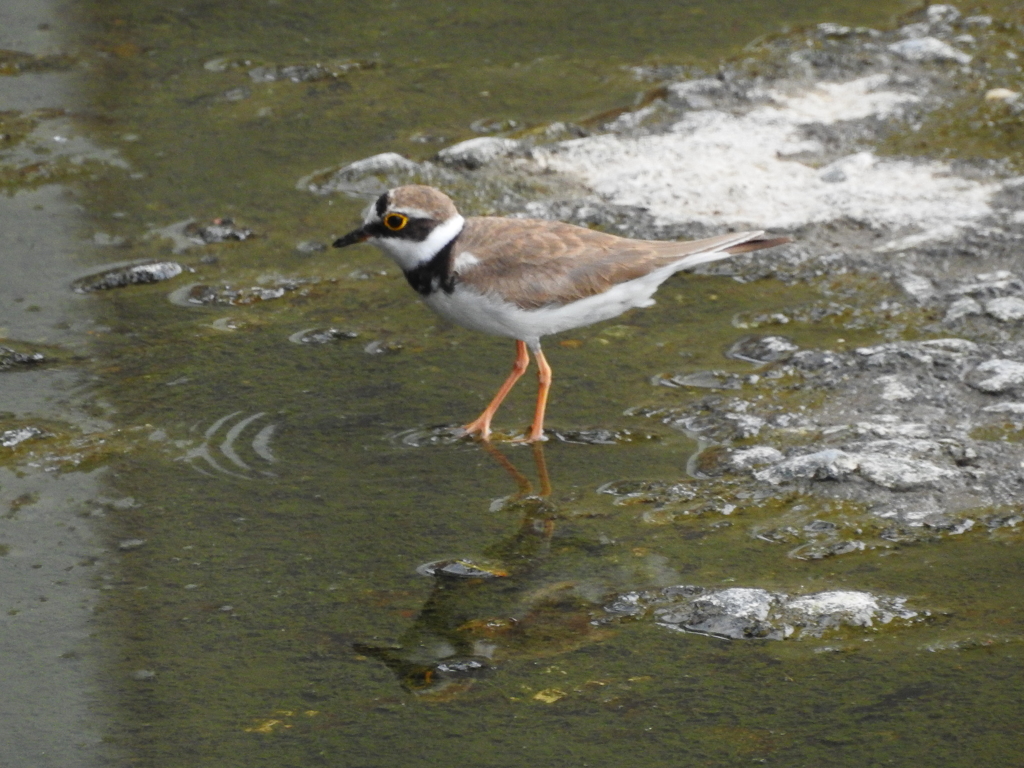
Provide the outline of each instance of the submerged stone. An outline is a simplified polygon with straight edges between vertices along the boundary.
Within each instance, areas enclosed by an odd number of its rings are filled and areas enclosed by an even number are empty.
[[[689,387],[713,389],[742,389],[741,377],[735,374],[718,371],[701,371],[689,374],[682,374],[669,377],[658,376],[653,379],[653,384],[670,387]]]
[[[786,628],[777,627],[768,621],[769,615],[780,600],[780,596],[762,589],[732,588],[715,592],[709,592],[696,596],[683,605],[656,609],[655,618],[659,625],[687,632],[731,639],[767,639],[780,640],[787,636]]]
[[[585,445],[611,445],[640,442],[644,442],[657,439],[656,435],[630,430],[591,429],[587,430],[557,430],[547,429],[546,434],[550,437],[560,442]]]
[[[788,599],[783,606],[782,612],[786,619],[803,628],[803,633],[813,636],[819,636],[826,630],[845,625],[857,627],[871,627],[878,623],[887,624],[896,619],[910,620],[918,617],[919,613],[905,607],[906,599],[880,597],[865,592],[839,590]]]
[[[818,560],[865,550],[865,543],[856,540],[827,543],[810,542],[800,546],[788,553],[788,557],[799,560]]]
[[[463,443],[467,434],[461,426],[440,425],[429,428],[415,428],[403,431],[391,436],[392,440],[408,447],[419,448],[446,445],[455,445]]]
[[[171,302],[183,306],[219,305],[232,306],[244,306],[282,298],[290,293],[298,291],[302,296],[306,286],[317,281],[305,279],[281,279],[266,285],[260,285],[243,288],[234,288],[230,286],[215,286],[204,284],[193,284],[174,291],[167,296]]]
[[[865,592],[846,590],[827,591],[803,596],[793,596],[756,588],[734,588],[714,590],[691,586],[667,588],[654,593],[634,593],[617,598],[605,608],[606,612],[625,618],[634,618],[653,608],[655,622],[670,629],[734,640],[804,638],[815,638],[844,627],[872,628],[899,620],[910,622],[928,615],[906,608],[906,598],[880,596]]]
[[[201,225],[195,222],[190,223],[184,227],[183,235],[196,244],[211,244],[232,241],[244,241],[254,236],[254,232],[250,229],[238,226],[229,218],[217,218],[207,225]]]
[[[0,371],[7,370],[19,366],[29,366],[39,364],[45,361],[45,356],[40,353],[24,353],[18,352],[8,347],[0,346]]]
[[[29,426],[0,432],[0,446],[8,448],[13,448],[22,443],[29,440],[49,437],[49,434],[38,428]]]
[[[106,271],[75,280],[72,284],[72,289],[78,293],[86,293],[123,287],[130,285],[154,283],[171,279],[179,275],[184,271],[181,264],[169,262],[150,262],[111,269]]]
[[[376,340],[371,342],[364,346],[364,351],[367,355],[376,356],[395,353],[404,349],[404,343],[392,340]]]
[[[626,505],[638,503],[656,503],[661,504],[670,502],[691,500],[698,494],[692,485],[685,483],[671,483],[662,481],[625,480],[606,483],[597,489],[598,493],[616,496],[616,505]]]
[[[318,241],[301,241],[296,246],[296,251],[303,255],[308,256],[326,251],[327,245]]]
[[[725,353],[726,357],[756,363],[762,363],[775,362],[788,359],[799,350],[799,346],[787,337],[778,335],[749,335],[743,337],[734,343]]]
[[[421,565],[416,570],[420,575],[438,577],[442,577],[462,579],[490,579],[507,577],[508,573],[504,570],[474,563],[468,560],[440,560]]]
[[[249,70],[249,75],[253,82],[260,83],[274,82],[281,80],[288,80],[294,83],[313,82],[330,78],[337,76],[333,72],[319,65],[292,65],[290,66],[260,66]]]
[[[291,335],[288,339],[294,343],[305,344],[324,344],[339,340],[349,340],[358,338],[359,334],[354,331],[342,330],[331,327],[323,329],[308,329]]]

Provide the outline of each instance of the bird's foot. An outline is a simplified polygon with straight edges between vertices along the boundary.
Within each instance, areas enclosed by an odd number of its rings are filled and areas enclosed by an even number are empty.
[[[486,441],[490,440],[491,433],[489,420],[485,421],[479,418],[461,427],[462,434],[467,437],[476,437],[481,440]]]
[[[549,438],[545,436],[542,430],[538,431],[531,430],[528,433],[522,436],[515,438],[510,442],[522,444],[531,444],[539,442],[546,442]]]

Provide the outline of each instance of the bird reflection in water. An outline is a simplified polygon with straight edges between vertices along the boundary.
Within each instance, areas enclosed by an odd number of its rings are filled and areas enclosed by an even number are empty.
[[[580,595],[575,581],[567,578],[563,548],[553,557],[552,545],[559,508],[550,500],[551,485],[541,443],[532,446],[539,486],[536,492],[530,480],[503,454],[487,441],[479,444],[515,481],[518,491],[505,501],[505,508],[519,511],[523,517],[515,534],[485,550],[483,561],[452,560],[427,563],[418,570],[434,579],[434,588],[411,626],[394,646],[352,645],[356,652],[382,661],[395,674],[403,688],[415,694],[441,700],[452,698],[469,689],[477,679],[489,675],[502,661],[514,658],[536,658],[557,655],[598,639],[607,632],[592,623],[595,604]]]

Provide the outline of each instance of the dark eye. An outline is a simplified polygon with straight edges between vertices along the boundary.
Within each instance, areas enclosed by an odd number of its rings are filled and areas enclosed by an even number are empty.
[[[408,223],[408,218],[402,214],[392,213],[384,217],[383,222],[384,224],[389,230],[396,231],[403,229]]]

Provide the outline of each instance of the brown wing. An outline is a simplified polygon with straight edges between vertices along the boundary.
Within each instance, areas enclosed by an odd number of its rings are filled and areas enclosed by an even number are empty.
[[[462,234],[455,242],[452,255],[460,280],[482,292],[494,292],[525,309],[564,304],[606,291],[614,285],[643,276],[658,268],[695,256],[693,265],[726,257],[731,253],[779,244],[779,240],[765,241],[760,232],[735,233],[702,240],[685,242],[632,240],[556,221],[498,218],[467,218]],[[460,264],[459,255],[468,253],[476,257],[477,263],[467,260]],[[705,260],[697,255],[711,252],[715,255]]]

